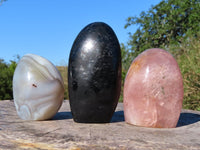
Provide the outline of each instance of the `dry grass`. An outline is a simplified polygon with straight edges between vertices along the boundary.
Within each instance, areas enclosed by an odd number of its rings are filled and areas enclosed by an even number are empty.
[[[56,66],[59,71],[60,72],[64,82],[65,93],[64,94],[64,99],[69,99],[68,90],[68,70],[67,66]]]
[[[200,37],[196,37],[198,38],[193,38],[189,39],[184,42],[178,47],[171,47],[171,51],[177,53],[174,53],[178,63],[183,77],[184,89],[184,95],[183,108],[188,109],[199,110],[200,112]]]

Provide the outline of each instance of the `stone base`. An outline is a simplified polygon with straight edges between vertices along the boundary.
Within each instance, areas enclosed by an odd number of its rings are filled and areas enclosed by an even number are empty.
[[[127,149],[134,150],[142,150],[151,149],[155,150],[160,149],[200,149],[200,111],[183,110],[180,117],[177,127],[173,129],[167,129],[151,128],[139,127],[127,124],[124,121],[123,108],[123,104],[119,103],[111,123],[101,124],[87,124],[75,123],[72,118],[68,101],[65,100],[60,110],[52,120],[44,121],[26,121],[22,120],[17,116],[13,101],[6,100],[0,102],[0,149],[31,149],[54,150],[63,150],[61,149],[77,150],[81,149],[86,150],[90,149],[103,150],[118,149],[123,150]]]

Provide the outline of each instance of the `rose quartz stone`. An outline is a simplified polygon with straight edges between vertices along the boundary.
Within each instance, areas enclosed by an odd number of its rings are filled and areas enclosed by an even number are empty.
[[[164,50],[155,48],[153,49],[149,49],[141,53],[132,63],[129,69],[125,80],[124,91],[124,110],[125,120],[127,123],[139,126],[161,128],[171,128],[176,127],[180,114],[182,108],[183,94],[183,83],[181,73],[178,65],[176,61],[171,54]]]

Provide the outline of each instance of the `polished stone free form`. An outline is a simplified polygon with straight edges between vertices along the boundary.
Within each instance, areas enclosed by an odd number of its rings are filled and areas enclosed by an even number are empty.
[[[121,85],[121,55],[120,46],[117,38],[113,30],[107,24],[100,22],[96,22],[90,24],[83,29],[79,34],[75,40],[72,47],[69,60],[68,71],[68,79],[69,99],[73,118],[75,122],[88,123],[101,123],[110,122],[118,101]]]
[[[44,120],[49,119],[55,115],[59,109],[62,103],[64,96],[64,86],[62,78],[59,72],[53,64],[46,59],[37,55],[32,54],[28,54],[24,56],[19,62],[15,70],[13,80],[13,93],[15,106],[19,117],[25,120]]]
[[[180,70],[176,61],[171,54],[161,49],[149,49],[140,54],[132,63],[129,69],[125,80],[124,91],[124,109],[125,121],[128,123],[139,126],[151,127],[162,128],[171,128],[176,127],[180,114],[182,106],[183,96],[183,83],[181,74]]]

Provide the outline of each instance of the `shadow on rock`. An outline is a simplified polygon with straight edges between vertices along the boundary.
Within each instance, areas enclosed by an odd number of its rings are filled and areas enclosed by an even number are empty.
[[[196,123],[196,122],[200,121],[200,115],[199,114],[189,113],[188,112],[186,113],[184,112],[180,114],[180,117],[178,122],[177,127],[180,127]]]
[[[111,123],[114,122],[124,122],[125,121],[124,116],[124,111],[116,111],[113,115],[112,120],[111,118]]]
[[[71,112],[59,112],[50,120],[61,120],[68,119],[72,119],[72,115]]]

